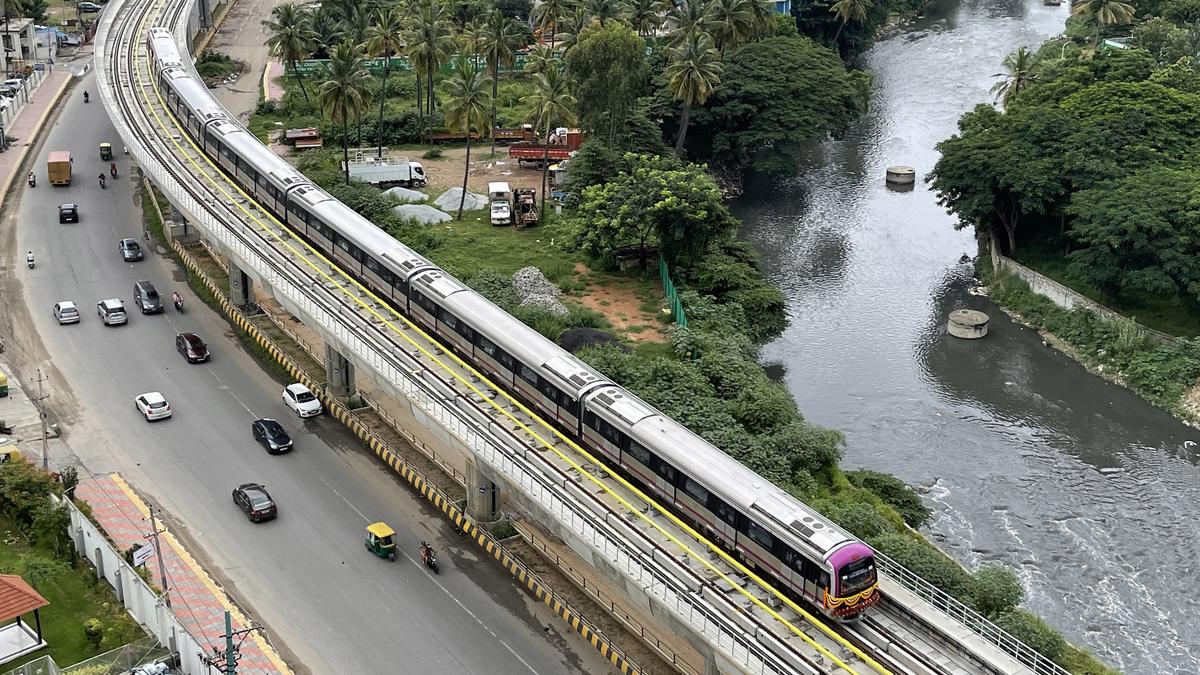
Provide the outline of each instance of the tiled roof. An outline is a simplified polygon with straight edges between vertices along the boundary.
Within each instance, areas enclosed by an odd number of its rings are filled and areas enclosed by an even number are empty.
[[[19,575],[0,575],[0,622],[9,620],[50,604],[41,596]]]

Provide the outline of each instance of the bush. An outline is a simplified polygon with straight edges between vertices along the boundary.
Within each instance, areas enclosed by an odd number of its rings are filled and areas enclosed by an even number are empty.
[[[104,624],[99,618],[90,618],[83,623],[83,628],[87,641],[91,644],[94,649],[98,649],[100,644],[104,637]]]
[[[1068,643],[1055,631],[1047,625],[1039,618],[1021,610],[1014,610],[998,616],[995,620],[996,624],[1022,642],[1056,663],[1060,663],[1068,651]]]
[[[981,613],[993,621],[999,616],[1015,609],[1023,599],[1023,589],[1014,572],[1009,568],[999,565],[987,565],[975,571],[972,575],[967,587],[971,604]]]
[[[441,158],[443,156],[443,152],[441,148],[435,147],[427,150],[422,154],[422,158],[429,160]]]
[[[897,511],[910,527],[918,529],[927,523],[933,512],[924,504],[919,496],[911,487],[893,476],[879,472],[862,470],[846,472],[846,477],[852,484],[870,491]]]
[[[47,504],[48,496],[55,487],[54,481],[46,474],[29,462],[17,459],[0,465],[0,507],[13,520],[15,525],[23,530],[28,529],[33,523],[35,514],[42,507]]]
[[[278,105],[275,100],[263,100],[258,103],[255,110],[255,115],[268,115],[276,112]]]
[[[856,501],[846,495],[840,497],[818,500],[811,504],[814,508],[857,537],[864,539],[879,536],[892,530],[891,524],[871,503],[864,501]]]
[[[960,600],[967,597],[966,591],[969,577],[965,570],[930,543],[902,534],[885,534],[880,536],[868,538],[867,542],[874,548],[890,557],[925,580]]]

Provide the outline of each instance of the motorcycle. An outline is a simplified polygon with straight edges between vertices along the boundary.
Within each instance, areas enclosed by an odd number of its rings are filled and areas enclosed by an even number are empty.
[[[83,99],[85,104],[89,102],[89,94],[86,90],[83,94]]]
[[[116,179],[118,175],[116,163],[110,163],[110,171],[112,178]]]
[[[30,252],[27,256],[27,262],[28,268],[33,269],[35,266],[35,260],[33,254]]]
[[[99,174],[98,178],[99,184],[102,189],[106,189],[106,178],[104,174]]]
[[[173,302],[175,308],[179,313],[183,313],[183,303],[184,305],[183,298],[179,297],[174,299],[174,304]]]
[[[434,574],[438,574],[436,555],[432,547],[422,542],[420,552],[421,562],[427,567],[432,570]]]
[[[36,178],[34,173],[30,172],[28,176],[28,184],[30,188],[35,187],[36,183]]]

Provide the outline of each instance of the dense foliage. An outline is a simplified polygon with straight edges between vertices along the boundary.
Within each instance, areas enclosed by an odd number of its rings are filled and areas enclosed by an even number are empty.
[[[648,71],[644,51],[644,42],[630,27],[614,21],[586,31],[576,45],[567,53],[565,61],[566,72],[572,86],[572,92],[577,100],[582,126],[610,143],[614,143],[625,128],[639,98],[648,84]]]

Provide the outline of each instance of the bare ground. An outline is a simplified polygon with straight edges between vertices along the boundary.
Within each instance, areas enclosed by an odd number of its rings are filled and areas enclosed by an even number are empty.
[[[468,177],[468,188],[474,193],[487,194],[487,183],[494,181],[507,181],[511,187],[531,187],[541,191],[542,171],[531,167],[525,168],[518,166],[517,161],[508,159],[507,148],[498,145],[495,156],[490,155],[490,145],[472,146],[471,153],[471,165]],[[466,156],[466,147],[442,147],[443,157],[432,159],[413,157],[421,162],[429,179],[430,194],[435,196],[444,190],[462,185],[464,163]]]
[[[641,288],[636,280],[624,277],[605,275],[601,283],[596,283],[596,278],[586,265],[578,262],[575,267],[576,279],[586,284],[578,299],[584,307],[603,314],[616,330],[635,342],[665,342],[667,338],[655,314],[646,310]]]

